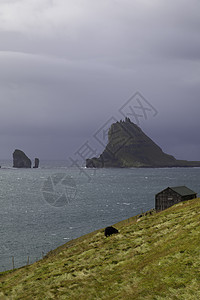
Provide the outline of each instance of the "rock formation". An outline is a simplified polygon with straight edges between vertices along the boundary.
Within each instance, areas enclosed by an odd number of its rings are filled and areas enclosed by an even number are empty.
[[[35,158],[35,163],[33,167],[34,168],[38,168],[39,166],[39,158]]]
[[[98,158],[96,157],[86,160],[86,167],[91,168],[116,167],[151,167],[155,168],[160,167],[200,167],[200,162],[180,160],[175,159],[174,157],[163,152],[161,148],[155,143],[135,124],[128,118],[123,121],[117,122],[112,124],[108,132],[108,143],[104,151]]]
[[[31,161],[26,155],[23,151],[16,149],[13,154],[13,167],[18,168],[31,168]]]

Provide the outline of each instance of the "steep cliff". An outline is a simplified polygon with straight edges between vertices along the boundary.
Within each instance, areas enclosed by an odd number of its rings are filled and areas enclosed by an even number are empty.
[[[97,158],[86,159],[86,167],[90,168],[113,167],[189,167],[200,166],[200,162],[193,162],[178,160],[174,158],[174,157],[163,152],[161,148],[154,142],[135,124],[131,122],[129,118],[127,118],[123,121],[117,122],[111,125],[108,134],[108,143],[105,149],[101,155]]]
[[[34,168],[38,168],[39,166],[39,158],[35,158],[35,163],[33,167]]]
[[[31,168],[31,161],[26,155],[23,151],[16,149],[13,154],[13,167],[18,168]]]

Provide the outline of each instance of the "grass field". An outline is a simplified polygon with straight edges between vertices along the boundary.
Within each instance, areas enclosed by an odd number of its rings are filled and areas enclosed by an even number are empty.
[[[134,217],[114,225],[120,233],[106,238],[103,229],[71,241],[49,253],[45,258],[31,265],[12,271],[0,273],[0,299],[72,299],[92,299],[159,299],[181,299],[185,300],[194,299],[200,299],[200,199],[198,198],[174,206],[162,212],[140,218]]]

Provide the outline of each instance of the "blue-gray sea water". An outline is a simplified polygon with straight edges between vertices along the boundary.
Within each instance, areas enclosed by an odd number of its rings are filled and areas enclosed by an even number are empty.
[[[102,228],[150,209],[154,208],[155,194],[169,186],[185,185],[200,194],[200,168],[190,168],[138,169],[134,168],[128,169],[101,169],[95,170],[89,169],[69,168],[60,162],[43,162],[39,169],[15,169],[2,166],[0,170],[0,271],[11,269],[14,261],[14,267],[19,267],[40,259],[49,251],[65,243],[70,240],[95,230]]]

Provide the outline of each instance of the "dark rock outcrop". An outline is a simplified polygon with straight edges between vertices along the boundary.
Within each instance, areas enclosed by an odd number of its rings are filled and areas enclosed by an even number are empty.
[[[23,151],[16,149],[13,154],[13,167],[18,168],[31,168],[31,161],[26,155]]]
[[[33,167],[34,168],[38,168],[39,166],[39,158],[35,158],[35,163]]]
[[[117,229],[111,226],[105,228],[105,232],[104,232],[106,237],[111,235],[114,234],[119,233]]]
[[[128,118],[123,121],[117,122],[112,124],[108,132],[108,142],[106,147],[102,154],[98,157],[91,158],[86,160],[86,167],[91,168],[116,167],[124,168],[131,167],[136,167],[141,168],[148,167],[152,168],[169,167],[200,167],[200,162],[180,160],[175,159],[172,155],[169,155],[163,152],[161,148],[154,142],[135,124]]]

